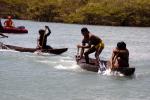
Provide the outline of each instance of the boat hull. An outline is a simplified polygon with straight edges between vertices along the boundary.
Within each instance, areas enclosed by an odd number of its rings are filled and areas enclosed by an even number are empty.
[[[32,53],[39,50],[35,48],[26,48],[17,46],[2,44],[4,45],[3,49],[7,49],[7,48],[15,50],[21,52],[30,52]],[[41,50],[41,52],[46,53],[57,54],[61,54],[67,51],[69,49],[67,48],[60,48],[56,49],[45,49]]]
[[[118,68],[111,70],[113,71],[117,71],[121,73],[126,76],[130,76],[134,74],[135,70],[135,68],[130,68],[132,67],[128,68],[130,67],[121,67],[123,68]]]
[[[1,30],[3,34],[4,33],[8,33],[19,34],[23,34],[28,33],[28,30],[24,28],[11,28],[3,27],[3,30]]]

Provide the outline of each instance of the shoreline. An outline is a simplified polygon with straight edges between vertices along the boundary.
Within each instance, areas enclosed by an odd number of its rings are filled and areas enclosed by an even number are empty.
[[[77,23],[73,23],[61,22],[57,22],[51,21],[53,22],[47,21],[40,21],[29,19],[23,19],[19,18],[17,19],[11,19],[14,20],[20,20],[34,22],[39,22],[52,23],[64,24],[68,24],[79,25],[83,25],[87,26],[85,25],[92,26],[102,26],[115,27],[131,27],[144,28],[149,28],[150,26],[123,26],[115,25],[111,25],[97,24],[91,24]],[[1,18],[2,20],[6,20],[6,18]]]
[[[43,2],[39,1],[33,0],[29,2],[17,0],[15,2],[12,0],[4,0],[0,1],[0,12],[1,12],[0,16],[6,19],[8,15],[11,15],[14,19],[18,19],[31,20],[43,22],[55,22],[73,24],[99,25],[110,26],[117,26],[146,27],[150,27],[150,12],[149,14],[150,8],[150,2],[147,0],[129,0],[125,1],[119,0],[100,0],[102,1],[96,0],[43,0]]]

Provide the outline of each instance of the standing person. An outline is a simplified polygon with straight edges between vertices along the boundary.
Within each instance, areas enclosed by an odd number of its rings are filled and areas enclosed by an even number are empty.
[[[47,38],[50,34],[51,32],[48,26],[45,26],[45,30],[41,29],[39,31],[39,38],[37,40],[37,49],[52,49],[52,47],[48,45],[47,44]],[[48,30],[48,33],[46,33],[46,30]]]
[[[126,47],[126,43],[122,41],[120,42],[119,43],[118,41],[117,46],[113,51],[111,59],[111,69],[123,67],[129,67],[129,52],[127,48]]]
[[[12,17],[10,16],[6,17],[8,18],[4,23],[4,27],[9,27],[10,28],[15,27],[14,24],[13,20],[12,22]]]
[[[83,56],[83,54],[84,54],[86,62],[87,63],[89,63],[89,54],[93,53],[94,52],[95,52],[96,64],[99,64],[100,60],[99,56],[104,48],[104,44],[102,40],[98,37],[89,32],[89,30],[85,27],[81,29],[81,33],[83,36],[82,45],[77,45],[78,48],[83,48],[81,49],[80,58],[84,57]],[[86,48],[88,48],[88,50],[84,52],[85,47]]]

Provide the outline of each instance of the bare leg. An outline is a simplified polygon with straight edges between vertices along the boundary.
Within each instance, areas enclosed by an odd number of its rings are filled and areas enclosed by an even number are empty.
[[[98,62],[96,62],[99,66],[100,61],[100,57],[99,56],[104,48],[102,47],[101,47],[97,49],[95,55],[96,61]]]
[[[95,47],[93,47],[89,49],[84,53],[85,57],[86,63],[89,63],[89,54],[90,54],[96,51]]]

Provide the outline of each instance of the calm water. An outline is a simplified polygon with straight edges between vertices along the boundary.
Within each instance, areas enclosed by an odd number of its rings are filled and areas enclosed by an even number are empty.
[[[40,55],[29,53],[23,53],[7,50],[0,50],[0,100],[150,100],[150,95],[149,97],[150,89],[150,33],[150,28],[124,27],[95,26],[81,25],[76,25],[55,23],[35,22],[30,21],[26,21],[14,20],[16,25],[23,25],[29,30],[29,34],[19,35],[14,35],[8,34],[9,38],[0,38],[0,42],[5,42],[3,43],[27,47],[36,47],[36,40],[38,36],[38,30],[42,28],[46,25],[50,27],[52,32],[48,40],[48,44],[56,48],[67,47],[70,49],[67,52],[61,55],[44,54]],[[93,33],[97,35],[103,39],[105,44],[105,48],[102,53],[100,57],[107,60],[111,57],[112,50],[116,45],[117,42],[122,40],[125,41],[130,52],[130,66],[136,68],[135,76],[131,77],[125,77],[102,75],[96,73],[85,71],[79,68],[76,64],[74,57],[76,53],[76,45],[80,43],[82,37],[80,33],[80,29],[86,26]]]

